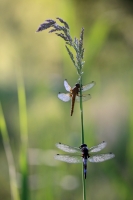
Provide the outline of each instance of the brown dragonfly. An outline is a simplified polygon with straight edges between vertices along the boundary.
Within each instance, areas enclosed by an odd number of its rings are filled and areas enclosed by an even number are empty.
[[[65,102],[67,102],[71,100],[71,113],[70,113],[72,117],[72,115],[74,110],[75,100],[78,102],[80,102],[80,84],[78,83],[77,82],[73,88],[71,88],[71,87],[68,83],[66,79],[64,81],[64,85],[65,89],[70,93],[60,93],[59,91],[58,98],[61,100]],[[81,86],[82,91],[85,91],[91,89],[95,84],[95,83],[93,80],[92,82],[84,86]],[[87,95],[82,95],[82,101],[86,101],[90,99],[91,97],[91,95],[89,94],[85,94]]]
[[[69,163],[83,163],[84,169],[84,177],[86,180],[87,170],[87,165],[88,161],[91,162],[97,163],[99,162],[103,162],[110,159],[114,158],[116,156],[112,153],[109,153],[93,155],[93,153],[99,152],[100,151],[106,147],[107,144],[104,140],[103,142],[97,145],[90,148],[85,144],[83,144],[79,147],[72,147],[65,144],[59,143],[56,144],[56,147],[70,154],[56,154],[54,158],[61,161]]]

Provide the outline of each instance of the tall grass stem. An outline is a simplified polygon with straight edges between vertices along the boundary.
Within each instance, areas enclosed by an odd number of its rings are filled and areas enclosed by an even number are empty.
[[[83,117],[83,111],[82,96],[82,88],[81,90],[82,82],[82,76],[80,76],[80,106],[81,120],[81,143],[84,144],[84,132]],[[84,163],[82,166],[82,177],[83,191],[83,200],[86,200],[86,188],[85,184],[84,171]]]
[[[80,108],[81,118],[81,141],[83,145],[84,143],[84,131],[83,118],[83,110],[82,97],[82,90],[80,86]],[[80,78],[80,85],[81,87],[82,85],[82,75]]]

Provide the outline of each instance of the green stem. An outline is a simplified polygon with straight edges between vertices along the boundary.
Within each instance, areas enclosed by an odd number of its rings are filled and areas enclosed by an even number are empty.
[[[80,76],[80,105],[81,119],[81,141],[83,145],[84,143],[84,133],[83,118],[83,112],[82,97],[82,88],[81,90],[82,82],[82,76]],[[85,185],[84,170],[84,165],[82,165],[82,177],[83,191],[83,200],[86,200],[86,189]]]
[[[82,90],[80,87],[80,105],[81,119],[81,139],[83,145],[84,143],[84,132],[83,119],[83,111],[82,98]],[[82,86],[82,75],[80,78],[80,86]]]
[[[84,174],[84,167],[83,165],[82,170],[83,174],[82,172],[82,177],[83,189],[83,200],[86,200],[86,188]]]

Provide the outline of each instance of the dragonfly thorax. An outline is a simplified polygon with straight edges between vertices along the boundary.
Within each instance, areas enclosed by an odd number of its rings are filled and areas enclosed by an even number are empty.
[[[82,152],[82,157],[84,158],[88,158],[89,156],[89,152],[88,148],[86,144],[82,144],[80,147],[80,148]]]
[[[86,158],[91,157],[89,155],[89,151],[87,147],[84,147],[80,150],[82,150],[82,156],[84,159],[88,159]]]

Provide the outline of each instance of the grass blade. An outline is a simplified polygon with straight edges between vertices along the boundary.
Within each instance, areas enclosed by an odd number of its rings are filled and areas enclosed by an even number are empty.
[[[26,98],[24,85],[22,75],[22,74],[19,70],[19,74],[17,76],[17,86],[18,94],[19,110],[20,128],[21,143],[20,152],[20,171],[22,175],[21,183],[22,191],[21,196],[22,200],[28,200],[29,198],[29,191],[28,174],[28,160],[27,156],[28,144],[28,136],[27,119],[27,115],[26,102]]]
[[[1,104],[0,102],[0,126],[3,142],[6,155],[8,164],[9,172],[10,185],[11,191],[11,196],[13,200],[20,200],[19,192],[18,191],[17,186],[17,182],[16,171],[15,167],[14,160],[11,147],[10,144],[10,140],[9,138],[7,129],[5,120]]]

